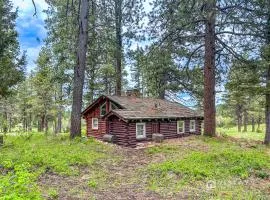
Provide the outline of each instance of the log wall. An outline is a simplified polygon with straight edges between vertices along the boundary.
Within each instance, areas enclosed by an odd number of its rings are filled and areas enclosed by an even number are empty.
[[[127,128],[128,136],[128,142],[127,146],[134,147],[136,147],[137,143],[149,141],[153,140],[152,139],[152,134],[155,133],[159,133],[163,134],[165,139],[177,138],[180,137],[187,136],[193,134],[201,134],[201,120],[197,120],[195,121],[196,131],[194,132],[190,132],[189,129],[190,124],[190,120],[185,120],[185,133],[181,134],[177,134],[177,121],[171,121],[151,122],[145,122],[146,126],[146,138],[144,139],[136,139],[136,124],[135,122],[126,124]]]
[[[100,106],[106,102],[106,109],[108,113],[110,106],[110,100],[106,99],[101,100],[96,106],[89,111],[85,118],[87,125],[87,136],[91,136],[101,140],[105,134],[111,134],[116,136],[115,143],[123,146],[136,147],[137,143],[152,141],[152,133],[159,133],[164,135],[164,139],[168,139],[181,137],[190,135],[191,134],[201,134],[201,128],[202,120],[196,120],[196,131],[192,133],[189,132],[190,120],[189,119],[185,120],[185,133],[181,134],[177,134],[177,121],[171,121],[165,120],[155,121],[157,120],[143,122],[146,124],[146,138],[142,139],[136,139],[136,122],[125,122],[121,120],[116,116],[112,116],[105,120],[100,117]],[[92,118],[99,118],[99,126],[98,130],[92,129]]]
[[[108,124],[106,120],[101,118],[100,113],[100,106],[104,104],[106,101],[106,109],[108,113],[109,107],[109,101],[106,99],[105,99],[101,101],[94,107],[89,111],[85,118],[87,126],[87,136],[91,136],[94,137],[98,139],[102,139],[103,135],[106,134],[107,130]],[[96,130],[92,129],[92,118],[98,118],[99,123],[98,128],[98,130]]]
[[[108,129],[108,133],[112,135],[116,136],[115,143],[124,146],[129,146],[128,135],[128,128],[127,123],[114,116],[112,117],[111,117],[108,123],[109,124]]]

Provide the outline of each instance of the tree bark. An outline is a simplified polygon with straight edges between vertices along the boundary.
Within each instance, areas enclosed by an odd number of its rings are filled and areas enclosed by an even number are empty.
[[[238,132],[241,132],[242,128],[242,106],[238,104],[237,104],[236,108],[237,122]]]
[[[42,121],[38,120],[38,132],[42,132],[41,127],[41,122]]]
[[[47,116],[45,116],[44,126],[45,130],[45,134],[48,134],[48,131],[49,129]]]
[[[57,129],[57,133],[61,133],[62,131],[62,110],[59,110],[57,118],[57,128],[56,126]]]
[[[260,130],[261,120],[261,116],[259,116],[257,122],[257,132],[261,131]]]
[[[0,135],[0,145],[1,147],[4,143],[4,136],[2,135]]]
[[[159,97],[158,95],[159,99],[165,99],[165,86],[167,82],[167,76],[166,72],[162,72],[164,73],[162,74],[160,79],[159,82],[160,80],[159,91]]]
[[[32,131],[32,113],[30,111],[29,116],[29,123],[28,130],[31,131]]]
[[[80,137],[81,135],[81,119],[82,103],[83,89],[85,73],[86,59],[87,48],[88,36],[88,28],[89,6],[89,0],[81,0],[80,12],[79,27],[79,35],[77,51],[77,64],[74,68],[73,87],[73,100],[72,105],[71,120],[71,124],[70,137],[73,138],[77,136]]]
[[[62,115],[63,105],[62,107],[63,93],[62,84],[60,84],[59,88],[59,92],[58,96],[59,102],[58,108],[57,117],[55,124],[56,124],[55,127],[55,133],[58,134],[56,133],[61,133],[62,131]]]
[[[255,132],[255,120],[253,115],[251,119],[252,127],[252,132]]]
[[[116,40],[116,49],[115,53],[116,59],[116,71],[115,69],[116,75],[116,84],[115,93],[117,96],[121,96],[122,82],[122,0],[115,0],[115,22]]]
[[[266,89],[266,93],[265,100],[266,98],[265,111],[265,120],[266,126],[264,143],[267,145],[269,145],[270,143],[270,65],[269,63],[268,65],[267,74],[266,81],[267,79]],[[266,59],[268,63],[270,62],[270,57],[269,53],[270,47],[270,0],[267,1],[268,13],[267,28],[266,32],[267,36],[267,40],[266,42],[268,50],[267,52]]]
[[[9,132],[12,132],[12,117],[10,112],[9,119]]]
[[[4,118],[5,124],[4,122],[3,132],[6,133],[8,132],[8,115],[6,109],[4,112]]]
[[[96,51],[97,45],[97,34],[96,21],[97,17],[96,10],[96,2],[93,0],[91,2],[91,18],[88,20],[90,20],[91,28],[90,27],[91,32],[91,36],[89,44],[91,49],[90,50],[90,60],[89,79],[89,87],[88,98],[89,104],[93,103],[94,99],[95,83],[96,74],[97,62],[97,58],[98,56]]]
[[[45,119],[46,121],[44,113],[41,117],[40,124],[40,131],[43,132],[45,128]]]
[[[243,132],[247,132],[248,120],[248,113],[246,109],[244,111],[244,128]]]
[[[216,134],[216,119],[215,98],[215,40],[216,42],[215,35],[215,23],[216,17],[215,13],[216,1],[214,0],[208,0],[205,5],[206,13],[205,36],[205,52],[204,75],[204,135],[211,136],[215,136]]]

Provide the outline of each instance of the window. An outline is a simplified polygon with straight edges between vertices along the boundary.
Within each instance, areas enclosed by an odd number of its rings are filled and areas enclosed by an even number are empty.
[[[110,110],[114,110],[119,108],[112,102],[110,102]]]
[[[180,134],[185,132],[185,122],[183,121],[177,121],[177,134]]]
[[[92,129],[94,130],[98,130],[98,118],[92,118]]]
[[[106,101],[104,104],[100,106],[100,116],[104,116],[106,113]]]
[[[196,125],[195,120],[191,120],[190,123],[190,132],[195,132],[196,128]]]
[[[136,123],[136,137],[137,139],[141,139],[146,138],[146,134],[145,123]]]

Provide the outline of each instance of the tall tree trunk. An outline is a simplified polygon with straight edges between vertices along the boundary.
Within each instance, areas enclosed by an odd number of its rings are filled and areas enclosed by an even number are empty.
[[[38,120],[38,132],[42,132],[41,124],[41,120]]]
[[[28,130],[31,131],[32,131],[32,113],[30,111],[29,116],[29,123]]]
[[[8,115],[6,110],[4,111],[4,121],[6,122],[4,123],[3,132],[6,133],[8,132]],[[6,109],[6,108],[5,108]]]
[[[26,127],[27,127],[26,123],[27,125],[27,117],[26,110],[26,106],[24,103],[23,108],[23,129],[25,133],[27,131]]]
[[[45,130],[45,134],[48,134],[49,127],[48,124],[48,120],[47,116],[45,116],[44,125]]]
[[[242,120],[241,115],[240,118],[239,116],[237,120],[238,132],[240,132],[242,131]]]
[[[122,82],[122,1],[124,0],[114,0],[115,2],[115,22],[116,40],[116,50],[115,54],[116,58],[116,89],[115,93],[117,96],[121,96]]]
[[[61,133],[62,131],[62,115],[63,105],[62,107],[63,93],[62,84],[60,84],[59,89],[59,95],[58,93],[59,102],[57,116],[57,120],[55,121],[58,121],[54,123],[56,124],[55,127],[55,133],[58,134],[56,133]]]
[[[215,35],[215,24],[216,16],[215,12],[216,6],[216,1],[214,0],[207,0],[206,4],[205,5],[206,16],[205,33],[205,52],[204,75],[204,135],[211,136],[215,136],[216,134],[216,119],[215,98],[215,40],[216,42]]]
[[[12,116],[10,112],[9,117],[9,132],[12,132]]]
[[[236,110],[237,120],[238,132],[241,132],[242,128],[242,112],[241,105],[238,104]]]
[[[85,73],[86,57],[87,50],[88,34],[88,30],[89,0],[81,0],[80,12],[79,29],[79,35],[77,51],[77,64],[74,68],[73,87],[73,100],[72,105],[71,120],[71,124],[70,137],[73,138],[77,136],[81,137],[81,119],[82,103],[83,89]]]
[[[97,58],[98,56],[96,51],[97,45],[96,21],[97,17],[96,12],[96,2],[93,0],[91,2],[91,16],[89,20],[90,20],[91,28],[90,27],[91,32],[90,43],[89,41],[90,51],[90,57],[89,55],[90,61],[90,69],[88,70],[89,78],[89,85],[88,100],[90,104],[92,103],[94,99],[95,83],[96,74],[97,62]]]
[[[267,40],[266,42],[268,50],[267,53],[266,57],[266,61],[268,62],[267,76],[266,81],[267,79],[266,90],[266,94],[265,99],[266,97],[265,116],[266,126],[264,143],[268,145],[270,144],[270,63],[270,57],[269,53],[270,47],[270,0],[268,0],[267,3],[268,11],[268,15],[266,35]]]
[[[40,122],[40,131],[43,132],[45,127],[45,116],[44,113],[41,117]]]
[[[265,98],[266,102],[265,107],[265,121],[266,125],[265,136],[264,143],[268,145],[270,144],[270,67],[269,65],[267,72],[267,78],[266,93]]]
[[[253,115],[251,119],[252,127],[252,132],[255,132],[255,119]]]
[[[160,79],[159,82],[160,80],[159,91],[159,99],[165,99],[165,87],[167,80],[167,76],[166,72],[162,72],[164,73],[162,74]]]
[[[57,129],[57,133],[61,133],[62,131],[62,111],[60,110],[58,111],[57,122],[57,128],[56,126]]]
[[[248,113],[246,109],[244,111],[244,128],[243,132],[247,132],[248,120]]]
[[[259,116],[257,122],[257,132],[261,131],[260,130],[261,120],[261,116]]]

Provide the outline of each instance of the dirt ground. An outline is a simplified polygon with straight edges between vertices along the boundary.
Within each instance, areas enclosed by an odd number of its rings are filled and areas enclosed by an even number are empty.
[[[155,200],[164,199],[169,200],[190,199],[196,195],[185,192],[181,192],[177,194],[162,196],[155,192],[150,191],[147,187],[147,174],[140,173],[140,171],[146,168],[150,164],[160,162],[166,160],[166,155],[162,153],[152,155],[146,152],[147,146],[154,146],[152,142],[138,149],[125,148],[114,145],[112,155],[109,157],[117,157],[121,158],[118,162],[113,159],[109,159],[101,161],[94,166],[94,168],[88,167],[82,167],[78,168],[79,172],[77,176],[64,176],[49,172],[46,173],[41,176],[38,181],[40,187],[44,198],[49,199],[74,200],[78,199],[117,200]],[[195,136],[188,137],[165,141],[162,145],[167,144],[172,144],[183,149],[189,150],[190,149],[202,151],[208,151],[208,146],[201,142],[197,142]],[[256,142],[252,143],[238,141],[240,146],[248,146],[251,148],[258,143]],[[97,186],[91,188],[88,183],[92,178],[97,181]],[[52,197],[49,193],[50,188],[54,188],[57,192],[57,197]],[[113,144],[105,144],[109,146]]]
[[[114,151],[112,156],[117,156],[121,158],[121,161],[117,162],[110,160],[102,161],[102,163],[98,163],[95,169],[83,167],[79,168],[79,172],[78,176],[64,176],[50,172],[45,173],[39,178],[38,182],[43,194],[46,199],[54,199],[49,195],[49,191],[52,187],[57,191],[58,195],[53,198],[66,200],[87,199],[107,200],[111,199],[120,200],[147,200],[170,199],[188,199],[189,194],[180,194],[176,197],[167,197],[165,198],[154,192],[147,190],[146,176],[142,175],[138,175],[138,171],[145,168],[149,164],[163,161],[165,158],[162,154],[153,156],[145,152],[145,149],[155,144],[149,143],[146,145],[142,145],[139,149],[125,148],[117,146],[114,146]],[[102,177],[99,181],[103,182],[103,186],[94,188],[89,187],[88,182],[92,176],[100,172],[105,173],[106,178]],[[189,141],[193,140],[191,136],[190,138],[183,138],[165,141],[165,143],[171,143],[179,145],[188,146],[191,148],[201,148],[202,151],[205,147],[191,146]]]

